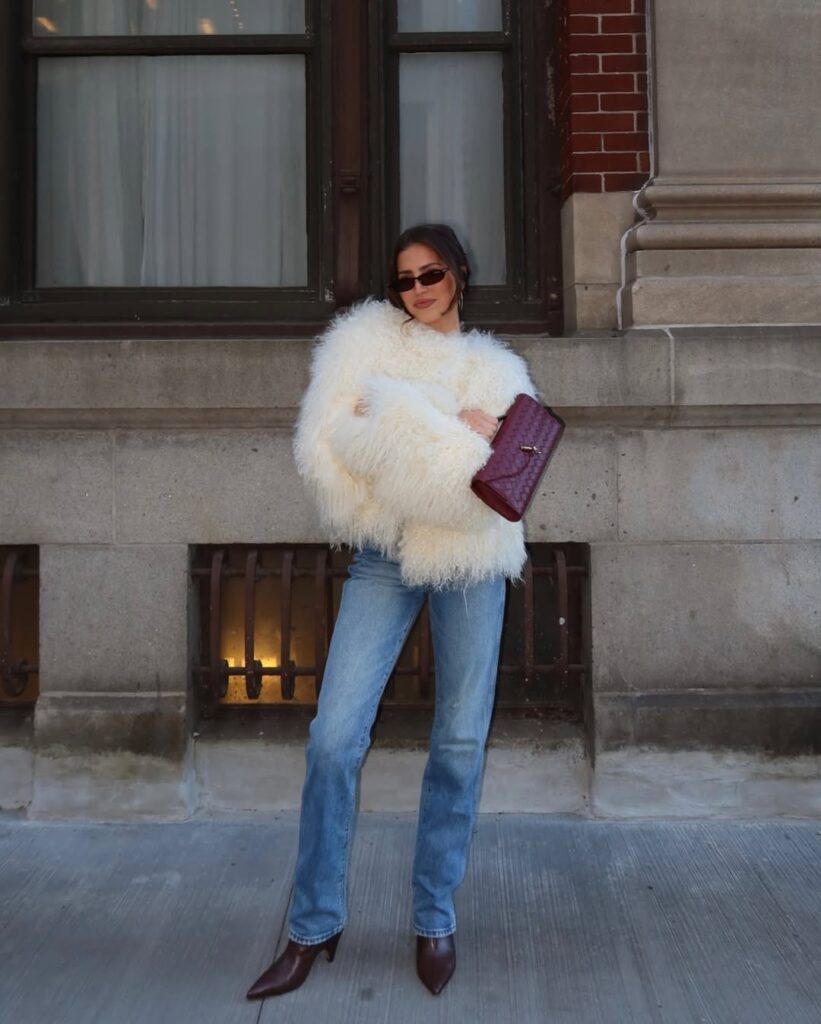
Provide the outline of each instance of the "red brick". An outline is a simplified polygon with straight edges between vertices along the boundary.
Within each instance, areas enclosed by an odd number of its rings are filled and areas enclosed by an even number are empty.
[[[650,170],[650,165],[649,152],[644,152],[639,153],[639,169],[642,173],[649,174]]]
[[[635,129],[638,131],[647,131],[649,126],[649,119],[648,115],[645,111],[644,113],[637,113],[635,116]]]
[[[569,104],[569,108],[572,114],[587,112],[594,112],[599,110],[599,98],[597,94],[585,93],[575,93],[570,96]]]
[[[634,53],[634,37],[630,35],[613,35],[609,36],[599,35],[581,34],[572,36],[571,44],[572,50],[577,53]]]
[[[613,55],[605,55],[601,57],[601,71],[606,73],[613,72],[644,72],[646,68],[646,56],[639,54],[617,54]]]
[[[570,68],[572,73],[598,73],[600,70],[600,56],[593,54],[573,54],[570,58]],[[636,58],[641,60],[641,66],[622,69],[618,70],[626,70],[637,71],[644,70],[645,64],[643,58]]]
[[[572,140],[573,151],[577,153],[584,152],[599,152],[603,149],[602,142],[602,136],[598,133],[573,133]]]
[[[587,33],[598,34],[599,30],[599,19],[596,17],[580,16],[571,16],[569,20],[569,30],[572,35]]]
[[[635,153],[588,153],[584,154],[574,154],[571,159],[573,171],[578,173],[601,172],[622,172],[635,171],[637,165]]]
[[[609,152],[638,152],[647,148],[648,144],[648,139],[645,133],[626,132],[618,133],[606,134],[604,138],[604,149]]]
[[[633,93],[625,93],[611,92],[600,96],[600,104],[603,111],[645,111],[647,108],[647,103],[646,96]]]
[[[645,0],[633,0],[633,9],[634,13],[639,13],[644,14],[646,11],[646,4]]]
[[[636,91],[640,93],[647,93],[648,78],[647,74],[636,74]]]
[[[646,54],[647,50],[647,42],[646,35],[638,35],[636,38],[636,52],[642,54]]]
[[[570,192],[603,192],[603,182],[602,175],[598,174],[574,174],[569,178]]]
[[[620,16],[607,16],[602,19],[601,28],[601,33],[620,33],[637,34],[646,32],[646,25],[644,17],[640,15],[622,15]]]
[[[632,13],[632,0],[569,0],[570,8],[573,14],[609,14]]]
[[[634,76],[629,74],[602,74],[594,75],[573,75],[571,81],[571,88],[574,93],[588,92],[597,93],[625,93],[634,91]]]
[[[646,175],[638,173],[631,174],[625,173],[609,173],[605,175],[605,181],[604,190],[608,192],[617,191],[635,191],[641,188],[644,184],[646,180]]]
[[[571,127],[574,132],[584,132],[603,131],[607,132],[630,131],[634,128],[632,114],[600,114],[583,113],[571,115]]]

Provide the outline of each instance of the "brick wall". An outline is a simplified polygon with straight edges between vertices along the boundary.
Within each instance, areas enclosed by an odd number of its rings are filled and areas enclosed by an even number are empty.
[[[564,198],[575,192],[631,191],[639,188],[647,180],[649,165],[645,0],[559,0],[559,102],[562,192]]]

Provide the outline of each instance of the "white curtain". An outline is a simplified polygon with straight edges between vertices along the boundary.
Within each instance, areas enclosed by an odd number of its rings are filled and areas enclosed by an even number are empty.
[[[244,33],[251,34],[302,33],[304,29],[304,0],[35,0],[33,30],[36,35],[138,35],[215,33],[220,34]]]
[[[298,286],[307,284],[305,64],[302,55],[194,55],[159,57],[65,57],[40,59],[38,71],[37,286]],[[169,19],[160,30],[170,33],[194,10],[200,13],[217,0],[158,0],[153,16],[167,9]],[[113,4],[65,3],[89,32],[91,13],[98,13],[100,31],[114,31]]]
[[[399,32],[483,31],[500,31],[502,27],[501,9],[502,5],[501,0],[398,0],[397,8]]]
[[[402,230],[418,222],[443,222],[452,226],[466,246],[472,267],[473,284],[503,284],[507,278],[504,227],[504,160],[502,84],[502,55],[490,53],[404,54],[400,56],[400,199]]]

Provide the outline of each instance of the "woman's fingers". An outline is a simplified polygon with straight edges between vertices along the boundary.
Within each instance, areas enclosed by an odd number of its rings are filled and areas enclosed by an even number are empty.
[[[480,409],[468,409],[459,413],[459,418],[464,422],[472,429],[490,441],[499,426],[499,420],[494,416]]]
[[[367,414],[369,408],[367,402],[363,399],[359,399],[356,403],[354,410],[355,415],[359,416],[363,416]]]

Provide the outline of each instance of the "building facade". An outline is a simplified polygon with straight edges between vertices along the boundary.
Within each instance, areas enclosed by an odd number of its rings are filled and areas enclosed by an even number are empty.
[[[226,652],[206,649],[208,559],[325,541],[293,465],[290,431],[307,377],[312,339],[335,309],[384,286],[385,253],[398,230],[418,220],[447,219],[468,237],[477,272],[466,318],[496,331],[526,357],[543,398],[567,420],[567,431],[526,521],[528,542],[581,551],[585,591],[578,610],[581,671],[567,676],[577,715],[496,717],[485,784],[485,808],[610,814],[818,814],[821,810],[821,133],[821,13],[815,0],[651,0],[594,0],[265,4],[231,0],[25,0],[0,12],[0,239],[0,553],[8,567],[1,613],[11,624],[11,591],[37,579],[39,636],[27,678],[5,629],[0,805],[36,816],[136,816],[297,806],[305,719],[277,705],[258,715],[203,714],[203,662],[214,668]],[[361,805],[399,810],[414,807],[424,754],[414,735],[387,729],[366,765]],[[290,640],[275,663],[283,686]],[[298,632],[288,613],[278,638]],[[555,615],[549,598],[533,614]]]

